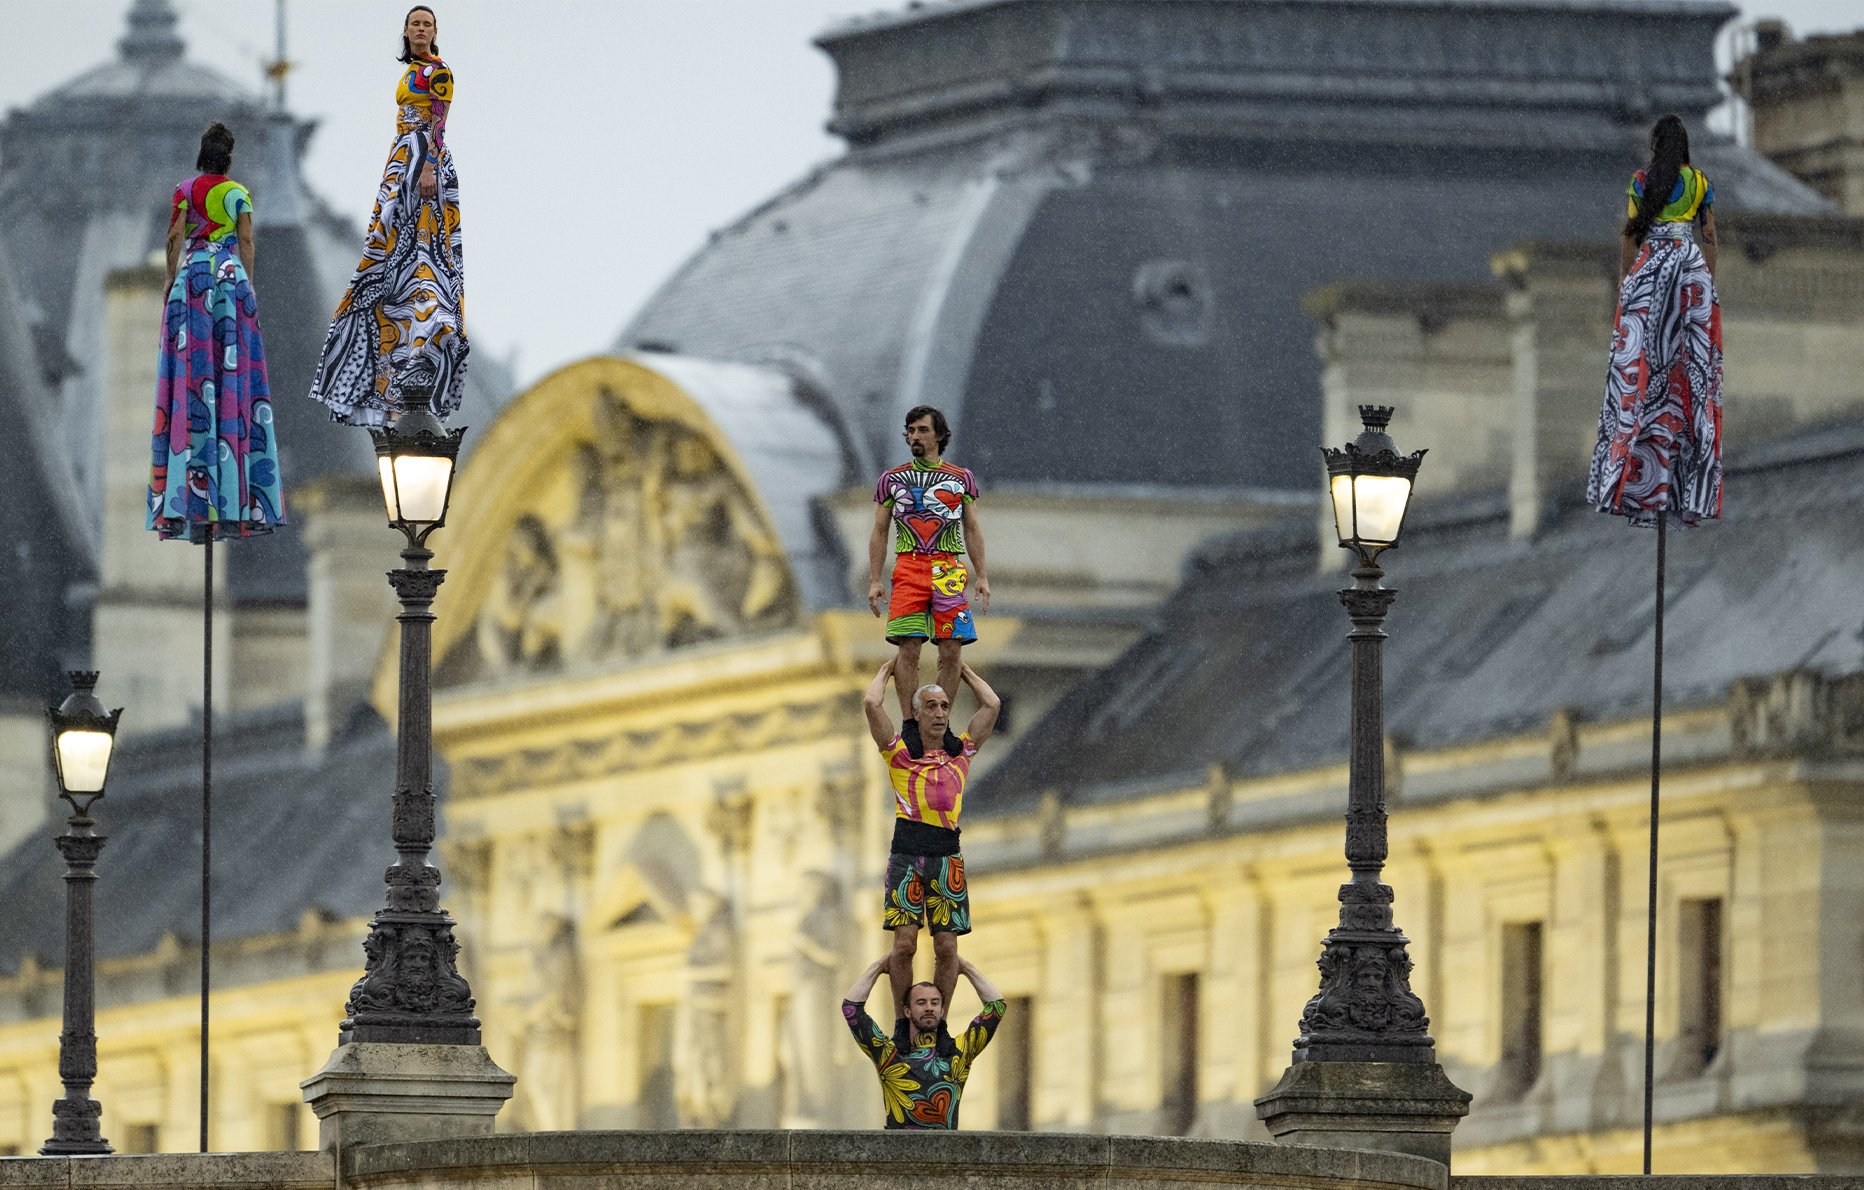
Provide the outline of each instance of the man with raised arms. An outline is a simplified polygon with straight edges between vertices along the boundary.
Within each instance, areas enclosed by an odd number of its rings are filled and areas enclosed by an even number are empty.
[[[896,728],[884,704],[888,678],[898,681],[895,658],[882,666],[864,696],[864,709],[872,737],[884,757],[895,796],[896,824],[885,881],[883,927],[895,935],[889,971],[896,1017],[902,1016],[921,925],[931,931],[935,956],[934,981],[942,1003],[949,1004],[958,973],[957,937],[972,930],[959,838],[963,793],[972,759],[991,734],[1001,705],[997,694],[967,665],[960,666],[960,676],[971,688],[979,706],[962,736],[949,733],[952,699],[940,685],[927,685],[915,690],[909,701],[923,746],[914,749]]]
[[[957,1041],[941,1035],[947,1001],[934,984],[922,982],[911,985],[903,1016],[891,1036],[884,1033],[865,1011],[865,1003],[882,969],[891,967],[894,957],[891,951],[868,967],[847,993],[842,1009],[855,1039],[876,1067],[887,1112],[886,1129],[957,1129],[959,1105],[968,1076],[979,1054],[991,1040],[1005,1013],[1005,1003],[997,987],[966,960],[958,960],[958,968],[970,980],[984,1007]]]
[[[974,577],[978,615],[987,612],[990,594],[985,568],[984,539],[972,504],[979,492],[972,472],[942,459],[952,434],[941,410],[919,405],[906,414],[904,436],[914,458],[882,474],[875,492],[876,512],[869,545],[871,611],[880,617],[889,527],[895,559],[887,618],[887,641],[898,646],[896,680],[903,719],[913,718],[908,695],[919,686],[920,649],[927,639],[935,642],[938,657],[937,686],[956,692],[963,646],[976,640],[975,627],[966,597],[967,582]]]

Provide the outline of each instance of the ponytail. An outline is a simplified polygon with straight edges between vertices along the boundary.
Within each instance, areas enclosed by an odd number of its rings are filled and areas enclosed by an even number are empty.
[[[1687,131],[1679,117],[1672,114],[1664,116],[1657,121],[1651,133],[1652,156],[1644,172],[1643,192],[1636,211],[1624,225],[1623,234],[1641,245],[1657,217],[1668,203],[1681,175],[1681,169],[1690,159]]]

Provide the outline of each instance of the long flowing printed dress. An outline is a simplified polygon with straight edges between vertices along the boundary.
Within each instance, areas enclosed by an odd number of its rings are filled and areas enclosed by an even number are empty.
[[[1706,176],[1686,164],[1620,289],[1613,343],[1587,497],[1599,510],[1625,516],[1633,526],[1654,527],[1659,516],[1668,515],[1672,526],[1686,526],[1720,515],[1723,362],[1720,308],[1712,277],[1691,230],[1713,203],[1713,188]],[[1628,189],[1630,214],[1635,214],[1643,194],[1645,175],[1640,170]]]
[[[382,425],[407,407],[402,395],[406,388],[432,388],[431,409],[443,419],[458,407],[465,382],[468,348],[463,315],[464,284],[458,174],[443,135],[454,86],[451,72],[442,60],[429,56],[413,60],[399,82],[397,134],[386,165],[360,263],[330,325],[312,395],[329,406],[333,420],[358,425]],[[424,164],[435,162],[437,195],[423,199],[419,181]]]
[[[183,182],[173,194],[173,209],[184,222],[185,253],[166,301],[158,378],[146,525],[164,538],[221,539],[265,534],[286,522],[262,338],[254,289],[236,250],[237,218],[253,209],[247,189],[224,176],[208,174]]]

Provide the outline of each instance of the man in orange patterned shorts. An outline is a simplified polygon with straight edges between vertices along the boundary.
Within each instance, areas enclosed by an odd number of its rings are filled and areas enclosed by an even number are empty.
[[[937,643],[939,688],[955,693],[958,685],[961,647],[977,640],[966,592],[967,582],[974,576],[978,615],[986,613],[990,592],[985,570],[983,535],[972,505],[979,491],[973,473],[941,458],[952,435],[942,412],[929,406],[918,406],[906,414],[905,437],[914,459],[883,474],[874,493],[877,509],[869,545],[871,611],[879,618],[888,531],[891,523],[895,561],[888,612],[887,641],[898,646],[895,681],[903,718],[912,719],[911,692],[918,689],[921,646],[929,639]]]

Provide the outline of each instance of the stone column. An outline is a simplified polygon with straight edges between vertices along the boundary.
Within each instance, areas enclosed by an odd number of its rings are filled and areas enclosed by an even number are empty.
[[[305,697],[307,749],[322,750],[341,729],[350,710],[367,695],[395,609],[394,592],[384,583],[381,544],[386,517],[379,483],[367,476],[326,475],[292,491],[292,508],[310,556],[308,579],[308,658]]]

